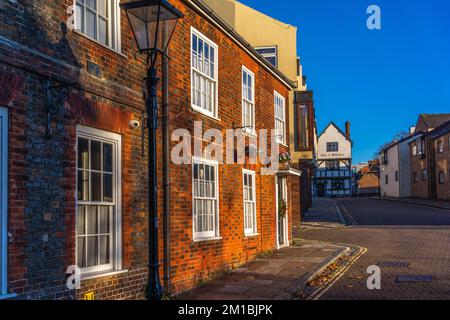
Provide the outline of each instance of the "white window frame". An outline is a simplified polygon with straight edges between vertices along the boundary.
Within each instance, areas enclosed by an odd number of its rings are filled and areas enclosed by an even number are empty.
[[[255,93],[255,74],[247,68],[244,66],[242,66],[242,75],[241,79],[242,93],[242,126],[246,128],[249,132],[248,133],[252,134],[256,134],[256,120]],[[248,76],[250,76],[252,80],[252,84],[251,91],[252,95],[251,100],[245,97],[245,95],[244,76],[245,72]],[[245,122],[245,117],[246,115],[245,110],[246,110],[245,105],[246,103],[250,104],[252,109],[251,113],[252,111],[251,126],[247,126]]]
[[[243,175],[242,173],[243,181],[242,183],[243,187],[243,201],[244,223],[244,234],[247,236],[257,235],[258,230],[257,225],[257,219],[256,196],[256,176],[255,171],[254,171],[243,169]],[[253,201],[246,201],[245,198],[245,188],[247,187],[245,184],[245,178],[244,180],[245,175],[249,176],[252,178],[253,186],[252,191]],[[246,203],[253,203],[253,210],[252,214],[253,226],[252,228],[246,228]]]
[[[191,105],[192,109],[200,113],[216,120],[219,120],[219,113],[218,92],[219,88],[218,63],[219,49],[217,45],[207,37],[203,34],[193,27],[191,27],[190,38],[190,58],[191,80]],[[194,35],[206,43],[210,46],[215,49],[214,64],[214,78],[212,78],[196,68],[194,68],[193,57],[193,44],[192,40]],[[213,95],[214,103],[212,106],[212,112],[203,108],[199,106],[194,103],[194,94],[195,96],[194,87],[194,80],[195,82],[194,74],[197,73],[201,76],[209,80],[215,85],[214,96]]]
[[[0,107],[0,137],[3,141],[0,141],[0,204],[0,297],[8,295],[7,268],[8,228],[8,153],[8,109],[4,107]]]
[[[281,144],[286,145],[286,137],[287,133],[286,126],[286,103],[285,99],[281,94],[276,91],[274,91],[274,117],[275,121],[276,141]],[[277,117],[277,111],[276,113],[277,106],[276,102],[278,97],[282,103],[283,111],[283,119]],[[283,135],[282,139],[280,139],[280,135],[276,128],[277,128],[277,121],[279,121],[283,123]]]
[[[270,61],[268,61],[268,58],[270,58],[274,57],[275,59],[275,65],[274,67],[278,68],[278,47],[276,46],[264,46],[260,47],[255,47],[255,50],[269,62],[271,65]],[[275,51],[275,53],[269,53],[271,54],[265,53],[259,53],[258,49],[259,50],[263,50],[266,49],[274,49]]]
[[[217,161],[210,160],[205,158],[193,157],[192,160],[192,177],[191,175],[192,183],[192,232],[194,241],[202,241],[220,239],[220,208],[219,201],[220,197],[219,192],[219,165]],[[216,212],[214,218],[214,230],[206,232],[195,232],[196,215],[194,206],[194,202],[196,198],[194,192],[195,185],[194,176],[194,164],[203,164],[215,167],[215,178],[216,184],[215,188]]]
[[[121,10],[119,4],[121,0],[111,0],[111,2],[108,0],[107,7],[108,20],[107,25],[108,30],[107,35],[107,44],[102,43],[97,39],[95,39],[88,35],[86,31],[86,4],[82,4],[79,0],[73,0],[74,6],[74,16],[75,32],[82,35],[91,40],[102,46],[112,50],[121,54]],[[77,3],[83,6],[84,14],[84,32],[77,24]],[[98,36],[98,15],[99,17],[98,8],[97,4],[96,16],[97,20],[97,38]],[[107,1],[105,0],[96,0],[97,2],[100,1]],[[112,6],[108,4],[112,2]]]
[[[114,145],[113,156],[113,202],[107,204],[114,207],[112,215],[113,220],[111,223],[111,243],[110,241],[112,255],[110,264],[91,267],[81,268],[82,275],[87,276],[94,274],[99,274],[122,270],[122,195],[121,191],[122,177],[121,167],[122,163],[121,155],[122,149],[122,139],[121,135],[89,127],[77,125],[77,141],[76,146],[77,154],[76,177],[78,177],[78,138],[85,138],[104,142],[109,143]],[[78,179],[76,185],[76,219],[78,222],[78,205],[101,205],[105,202],[82,201],[78,201]],[[77,229],[75,235],[75,259],[77,260],[78,253],[77,242]],[[78,266],[78,261],[75,262]],[[76,228],[78,226],[76,222]]]

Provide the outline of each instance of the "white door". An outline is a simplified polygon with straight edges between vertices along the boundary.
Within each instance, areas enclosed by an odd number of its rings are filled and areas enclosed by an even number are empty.
[[[276,193],[277,225],[277,248],[281,248],[289,245],[288,234],[288,216],[287,211],[288,213],[287,202],[288,204],[287,197],[287,177],[276,177],[277,184]],[[282,205],[285,207],[285,210],[280,210]],[[282,211],[286,212],[282,214]]]
[[[6,108],[0,106],[0,295],[7,295],[7,279],[6,275],[7,269],[7,196],[8,192],[7,187],[8,185],[7,180],[8,142],[8,112]]]

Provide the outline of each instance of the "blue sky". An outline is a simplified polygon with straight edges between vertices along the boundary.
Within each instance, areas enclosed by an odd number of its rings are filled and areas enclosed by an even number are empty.
[[[308,82],[308,88],[314,90],[317,122],[319,131],[323,130],[329,121],[333,121],[343,128],[346,120],[351,121],[354,144],[354,163],[370,159],[378,146],[392,139],[397,132],[407,129],[416,122],[419,113],[450,113],[450,1],[438,0],[417,1],[397,0],[348,0],[344,1],[328,0],[241,0],[239,1],[282,21],[298,27],[298,50]],[[366,28],[367,7],[373,4],[379,5],[382,13],[382,30],[370,30]]]

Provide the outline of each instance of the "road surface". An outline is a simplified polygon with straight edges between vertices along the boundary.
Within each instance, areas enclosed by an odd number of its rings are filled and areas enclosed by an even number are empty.
[[[357,225],[343,229],[319,229],[302,231],[300,236],[305,239],[327,241],[362,246],[369,249],[320,299],[450,299],[450,210],[438,209],[431,208],[396,202],[367,199],[346,199],[338,201],[350,212]],[[380,263],[387,265],[381,267],[381,290],[369,290],[366,283],[368,276],[367,267]],[[398,282],[403,279],[408,282]],[[394,265],[388,266],[392,261]],[[426,276],[419,278],[415,276]]]

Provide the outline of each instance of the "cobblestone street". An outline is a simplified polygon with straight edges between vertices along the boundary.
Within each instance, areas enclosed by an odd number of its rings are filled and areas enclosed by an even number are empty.
[[[322,295],[322,299],[450,299],[450,210],[430,208],[403,203],[369,199],[349,199],[337,201],[346,208],[357,224],[348,228],[302,229],[299,234],[300,238],[307,239],[362,246],[369,250],[331,287]],[[368,290],[366,283],[368,276],[367,267],[381,263],[381,290]],[[397,277],[406,275],[413,276],[431,276],[432,280],[428,282],[400,282]],[[388,265],[394,261],[397,266],[383,266],[383,263]]]

